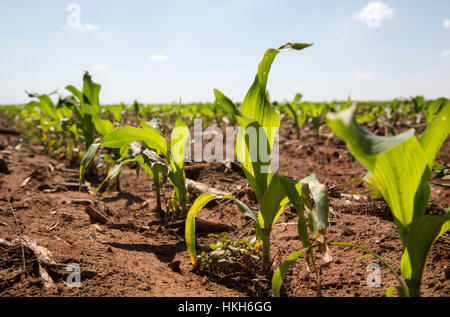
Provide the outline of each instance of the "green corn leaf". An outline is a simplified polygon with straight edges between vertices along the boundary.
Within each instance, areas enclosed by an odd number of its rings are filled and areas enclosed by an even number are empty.
[[[200,210],[209,202],[215,199],[227,199],[231,200],[235,202],[242,213],[246,216],[250,218],[254,221],[256,234],[258,239],[260,240],[261,234],[261,229],[259,225],[257,217],[252,210],[241,201],[236,199],[231,195],[220,196],[216,196],[211,194],[201,194],[195,201],[191,207],[188,213],[186,218],[185,233],[185,238],[187,247],[192,263],[195,267],[197,264],[196,258],[195,235],[195,217]]]
[[[172,184],[175,188],[176,199],[181,202],[184,207],[189,201],[188,193],[186,186],[186,180],[185,173],[183,168],[184,162],[184,155],[186,143],[189,138],[189,130],[187,126],[183,121],[180,114],[179,114],[175,123],[175,125],[171,135],[171,155],[170,159],[171,171],[169,174],[169,178]]]
[[[155,179],[155,176],[152,170],[151,166],[149,166],[144,158],[144,155],[140,155],[136,157],[136,161],[139,165],[139,167],[142,167],[147,174],[149,174],[152,179]],[[138,179],[139,179],[140,170],[137,166],[137,170],[136,168]]]
[[[98,84],[93,82],[91,76],[87,71],[84,75],[83,90],[83,94],[87,97],[88,101],[89,104],[94,108],[96,113],[98,114],[100,113],[100,109],[99,94],[101,87],[102,86]]]
[[[242,114],[247,117],[256,120],[260,126],[267,130],[266,132],[269,142],[271,148],[273,144],[274,132],[271,128],[278,128],[280,125],[280,117],[271,104],[266,95],[266,88],[268,77],[273,61],[280,51],[285,50],[300,50],[312,45],[313,44],[292,43],[288,43],[277,49],[268,49],[258,67],[258,72],[252,85],[246,95],[241,108]]]
[[[67,90],[73,94],[74,96],[78,98],[81,103],[85,102],[84,101],[84,96],[82,92],[72,85],[69,85],[65,87],[66,89]]]
[[[153,167],[155,165],[165,165],[167,169],[168,170],[169,170],[169,166],[165,163],[161,157],[156,154],[157,153],[152,150],[146,149],[143,152],[142,150],[142,155],[145,160],[149,166]]]
[[[295,103],[298,98],[299,101],[302,95],[298,94],[297,94],[293,104],[287,102],[284,108],[283,108],[287,114],[291,117],[294,122],[295,127],[296,131],[296,138],[299,139],[300,137],[300,128],[304,123],[306,121],[306,117],[303,111],[300,115],[295,108]],[[301,96],[300,97],[296,97],[299,96]]]
[[[301,98],[303,97],[302,94],[298,93],[297,93],[294,98],[293,103],[295,106],[299,101],[300,103]]]
[[[109,120],[103,119],[100,116],[96,115],[91,117],[94,123],[97,133],[101,136],[103,136],[107,134],[113,130],[113,125]]]
[[[425,209],[431,193],[428,181],[435,158],[440,148],[449,134],[449,127],[448,122],[450,107],[446,105],[433,120],[427,128],[419,143],[413,135],[409,136],[408,132],[393,138],[380,138],[364,130],[355,123],[353,115],[354,107],[350,108],[348,113],[329,116],[329,123],[334,132],[346,141],[348,146],[358,160],[368,167],[372,173],[369,182],[373,184],[382,195],[390,207],[399,231],[405,251],[401,264],[402,275],[408,287],[408,292],[403,291],[401,295],[420,296],[420,285],[430,248],[436,239],[450,228],[450,216],[424,216]],[[371,146],[367,149],[360,144],[365,142]],[[378,148],[383,149],[375,151],[371,153],[370,148]]]
[[[267,82],[268,75],[272,64],[275,58],[281,50],[282,51],[297,50],[301,50],[308,47],[314,44],[300,43],[287,43],[277,49],[271,49],[267,50],[262,61],[260,63],[258,69],[258,79],[262,89],[265,91]]]
[[[228,195],[221,197],[206,193],[201,195],[195,200],[190,209],[188,213],[186,218],[185,229],[185,238],[187,247],[190,257],[192,263],[195,267],[197,264],[196,254],[195,239],[195,217],[198,212],[209,202],[215,199],[229,199],[234,200],[233,196]]]
[[[364,259],[371,257],[373,257],[373,255],[371,254],[366,254],[362,256],[355,261],[354,260],[353,266],[355,266],[361,261]]]
[[[426,157],[419,143],[413,134],[414,129],[394,137],[387,138],[374,135],[357,124],[353,114],[356,106],[352,107],[336,115],[332,114],[328,116],[330,126],[335,134],[344,140],[355,157],[373,173],[369,182],[375,186],[390,206],[394,219],[397,224],[403,245],[406,241],[407,228],[414,219],[423,216],[430,193],[429,184],[424,180],[428,179],[430,171]]]
[[[420,139],[420,144],[426,156],[426,157],[431,169],[437,154],[450,133],[450,102],[447,102],[442,108],[438,114],[431,122],[428,126],[423,134]]]
[[[425,105],[424,98],[423,96],[417,96],[412,98],[411,99],[411,100],[413,103],[415,111],[415,113],[417,113],[421,112]]]
[[[227,112],[233,116],[239,116],[243,117],[244,116],[232,101],[226,96],[221,92],[218,90],[214,89],[214,94],[216,98],[224,108]]]
[[[114,106],[110,107],[111,112],[116,120],[119,124],[120,125],[123,116],[124,106],[123,104],[122,104],[118,106]]]
[[[274,273],[272,279],[272,290],[274,297],[280,297],[280,289],[283,281],[286,275],[290,268],[300,256],[304,255],[309,249],[310,248],[306,248],[302,250],[292,253],[287,259]]]
[[[64,117],[65,118],[61,118],[59,123],[60,123],[61,128],[65,131],[66,131],[70,130],[75,123],[75,120]]]
[[[375,162],[375,155],[385,152],[411,138],[414,134],[414,128],[408,131],[395,137],[380,137],[366,130],[357,123],[354,114],[357,105],[355,104],[345,110],[336,114],[332,113],[328,114],[328,124],[336,135],[345,141],[350,150],[359,161],[370,171],[373,169]]]
[[[301,180],[301,183],[307,184],[312,194],[316,207],[316,213],[315,217],[317,220],[317,228],[314,228],[313,234],[321,233],[323,235],[325,234],[328,223],[329,206],[328,197],[328,191],[325,185],[320,183],[316,176],[313,174]]]
[[[302,187],[300,182],[295,182],[287,178],[280,176],[280,180],[283,187],[290,202],[292,203],[296,210],[298,215],[298,233],[304,247],[306,248],[310,246],[310,241],[305,218],[304,213],[303,203],[301,198],[302,194]]]
[[[428,254],[433,244],[439,237],[450,229],[450,214],[439,216],[433,216],[427,215],[413,221],[408,228],[408,234],[405,251],[401,261],[401,269],[402,275],[410,291],[410,296],[420,296],[419,291],[424,269],[426,265]]]
[[[190,134],[188,126],[184,123],[180,115],[178,116],[171,134],[171,154],[172,160],[176,165],[178,169],[182,169],[184,164],[184,155],[186,144]]]
[[[395,291],[399,291],[399,288],[397,287],[391,286],[387,288],[386,293],[386,297],[393,297]]]
[[[135,141],[143,141],[149,148],[157,150],[159,152],[161,152],[168,157],[168,151],[167,142],[164,137],[161,136],[157,130],[152,128],[143,129],[127,126],[123,127],[119,127],[115,129],[103,137],[102,145],[107,147],[114,148],[119,148],[125,145]]]
[[[59,120],[59,118],[57,115],[56,108],[48,95],[39,95],[38,98],[40,102],[39,105],[41,110],[44,115],[53,120]]]
[[[447,100],[444,98],[440,98],[431,102],[431,103],[428,107],[426,113],[426,119],[427,123],[429,123],[433,120],[434,116],[441,108],[446,102]]]
[[[261,240],[262,236],[261,228],[259,222],[258,217],[249,207],[239,200],[238,199],[234,199],[235,202],[242,213],[246,216],[250,218],[254,221],[255,230],[257,239],[260,240]]]
[[[79,180],[79,192],[81,191],[81,187],[85,171],[87,166],[91,163],[95,156],[101,144],[99,143],[93,143],[88,149],[83,157],[80,165]]]
[[[111,183],[114,179],[120,175],[122,166],[121,164],[115,164],[111,169],[109,172],[107,176],[99,185],[94,191],[93,194],[96,195],[101,188],[102,188],[105,183]],[[106,191],[103,196],[105,196],[108,194],[109,190],[109,185]]]
[[[123,166],[131,162],[135,162],[137,161],[136,157],[129,156],[121,158],[117,161],[116,162],[111,169],[108,174],[104,181],[96,188],[93,194],[96,195],[103,185],[108,182],[111,186],[111,184],[114,180],[118,178],[121,173],[122,169]],[[108,192],[109,188],[108,186],[108,190],[104,193],[104,196],[106,196]]]
[[[266,97],[265,90],[263,90],[258,81],[258,75],[257,75],[253,84],[247,94],[245,98],[242,106],[241,111],[243,115],[254,120],[264,129],[268,139],[269,143],[269,147],[272,148],[274,140],[275,135],[280,125],[280,115],[275,110]]]
[[[279,174],[274,174],[266,191],[264,192],[260,206],[259,221],[263,234],[270,234],[271,229],[273,225],[276,221],[283,210],[284,205],[290,200],[285,199],[286,193],[281,183]]]
[[[287,102],[286,105],[285,110],[287,114],[291,117],[297,127],[298,125],[298,116],[296,111],[291,103]]]
[[[159,180],[160,175],[167,175],[169,172],[169,166],[165,164],[161,163],[154,163],[151,167],[152,172],[154,176],[153,177],[156,182],[160,182],[160,178]],[[158,175],[158,176],[157,178],[156,175]]]
[[[144,170],[156,181],[159,182],[158,176],[155,175],[165,175],[169,174],[170,168],[155,152],[147,149],[145,149],[142,153],[142,157],[145,163],[143,166]]]
[[[282,51],[297,50],[301,50],[305,48],[309,47],[313,45],[313,43],[299,43],[289,42],[284,45],[278,48],[278,50]]]
[[[268,186],[270,169],[269,171],[270,163],[269,156],[271,151],[265,131],[256,121],[251,121],[245,128],[239,127],[236,142],[236,150],[237,158],[240,163],[249,182],[256,195],[259,203],[261,202],[262,196]],[[261,156],[262,152],[268,155],[263,159]]]
[[[259,203],[261,202],[263,194],[269,184],[271,177],[266,175],[270,173],[268,163],[262,164],[259,153],[266,153],[269,157],[273,146],[274,139],[280,125],[280,116],[270,103],[266,90],[268,75],[272,64],[278,53],[282,50],[300,50],[312,44],[288,43],[278,49],[268,49],[258,67],[258,72],[252,85],[247,93],[240,110],[235,106],[233,102],[218,90],[214,90],[217,101],[221,103],[225,110],[237,119],[240,127],[238,133],[236,141],[236,153],[246,176],[256,195]],[[256,130],[257,140],[250,140],[249,135],[252,130]],[[260,151],[259,146],[264,143],[268,146],[266,151]],[[265,170],[261,171],[261,165],[264,165]]]
[[[124,157],[128,155],[130,149],[130,145],[124,145],[118,149],[114,149],[115,155],[116,155],[116,159],[119,158]],[[137,156],[135,155],[137,154],[132,154],[133,157]],[[118,151],[118,156],[117,154]]]

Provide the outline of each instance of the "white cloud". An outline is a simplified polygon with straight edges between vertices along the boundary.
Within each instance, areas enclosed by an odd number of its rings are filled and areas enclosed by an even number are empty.
[[[85,30],[92,31],[96,31],[100,29],[101,27],[99,25],[91,24],[84,24],[86,25],[82,28]]]
[[[394,9],[387,4],[381,1],[372,1],[365,7],[355,14],[355,19],[365,21],[369,27],[380,27],[382,19],[391,18],[395,17]]]
[[[450,56],[450,49],[446,49],[448,50],[444,50],[440,55],[441,58],[446,58]]]
[[[95,64],[90,67],[93,71],[104,71],[108,70],[108,67],[106,65],[102,64]]]
[[[354,76],[354,80],[359,81],[365,80],[369,80],[374,79],[374,75],[372,73],[364,72],[362,73],[358,73]]]
[[[444,19],[443,26],[444,28],[449,29],[450,29],[450,19],[446,19],[445,21]]]
[[[166,55],[160,54],[154,54],[149,57],[149,60],[152,62],[160,62],[168,60],[168,57]]]

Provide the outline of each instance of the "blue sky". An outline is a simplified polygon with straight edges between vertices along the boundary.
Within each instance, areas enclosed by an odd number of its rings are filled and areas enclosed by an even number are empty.
[[[24,90],[46,93],[69,84],[80,86],[83,70],[90,70],[95,81],[102,84],[101,103],[131,102],[135,100],[150,103],[209,101],[213,100],[213,89],[217,88],[236,101],[242,100],[253,79],[260,61],[266,49],[279,46],[288,42],[314,42],[314,46],[300,52],[287,52],[279,55],[274,63],[269,79],[268,88],[273,100],[292,99],[296,92],[301,92],[305,99],[316,101],[351,98],[362,100],[381,100],[422,94],[427,98],[450,97],[450,0],[392,0],[376,1],[375,5],[369,0],[276,0],[168,0],[164,1],[46,0],[0,0],[0,104],[28,102]],[[73,11],[66,10],[71,2],[80,6],[80,27],[73,27]],[[375,6],[379,24],[367,19],[367,14]]]

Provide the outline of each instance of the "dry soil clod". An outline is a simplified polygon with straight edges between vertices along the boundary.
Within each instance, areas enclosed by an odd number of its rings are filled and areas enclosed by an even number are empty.
[[[90,205],[88,205],[87,207],[86,205],[85,211],[89,216],[92,223],[93,223],[97,222],[101,224],[106,224],[108,221],[108,219],[106,215],[101,212]]]

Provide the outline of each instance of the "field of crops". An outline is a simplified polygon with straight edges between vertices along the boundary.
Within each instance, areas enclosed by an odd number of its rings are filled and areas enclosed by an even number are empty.
[[[289,43],[277,49],[267,49],[257,69],[254,81],[241,103],[234,103],[224,93],[227,87],[211,92],[212,103],[155,105],[139,104],[101,105],[101,87],[89,73],[83,74],[83,87],[67,86],[63,92],[46,94],[29,93],[29,104],[0,106],[0,296],[291,296],[343,296],[347,297],[418,296],[441,297],[450,295],[450,207],[450,142],[450,101],[446,99],[426,100],[420,96],[389,101],[370,102],[347,100],[323,103],[305,101],[300,93],[284,102],[272,101],[266,87],[272,63],[286,51],[308,50],[309,44]]]

